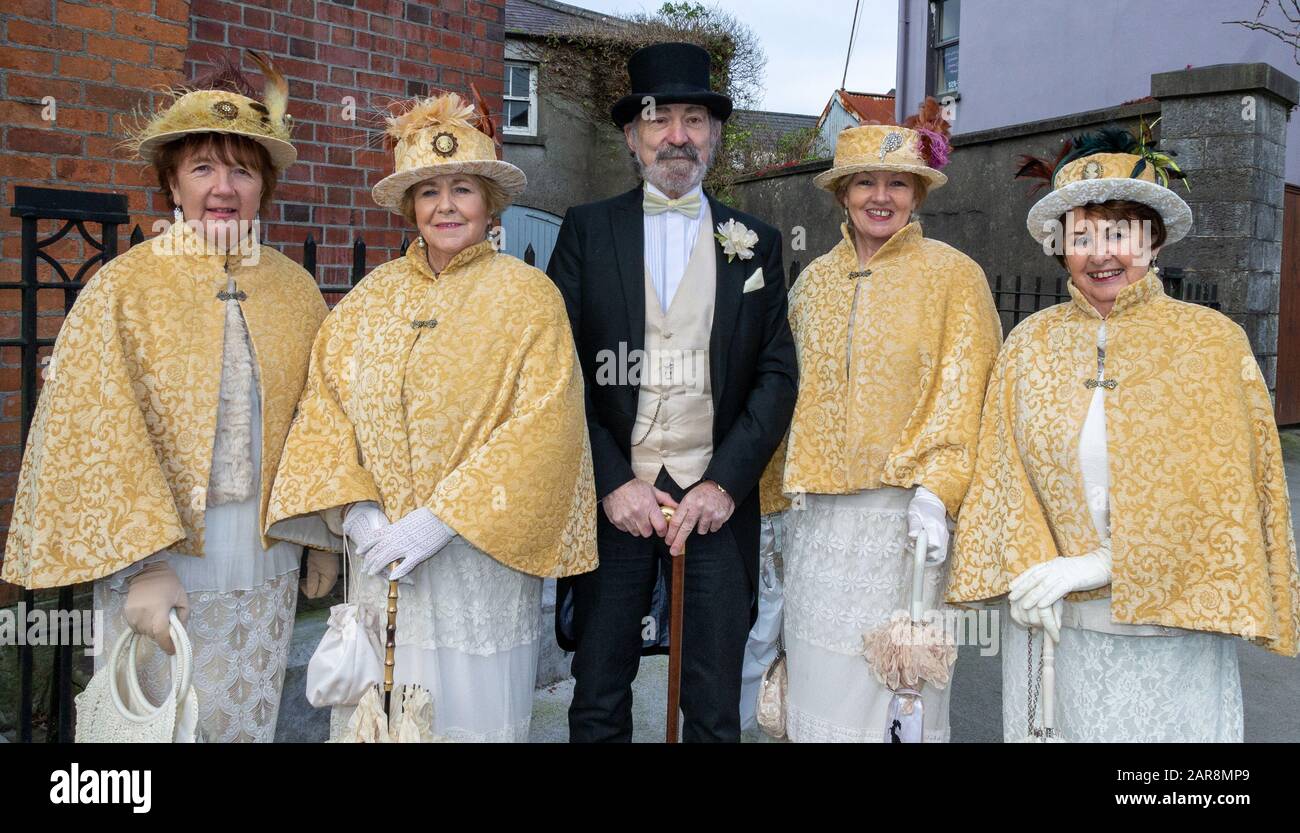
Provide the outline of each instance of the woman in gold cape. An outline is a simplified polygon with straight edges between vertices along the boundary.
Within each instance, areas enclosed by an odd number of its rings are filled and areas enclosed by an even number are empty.
[[[899,126],[865,126],[840,133],[834,166],[814,181],[836,194],[846,213],[842,242],[807,267],[793,288],[789,314],[799,356],[800,388],[788,439],[782,490],[794,500],[786,514],[784,632],[788,661],[787,730],[793,741],[890,742],[886,716],[893,695],[863,660],[864,635],[909,606],[912,571],[910,537],[924,527],[930,546],[924,596],[927,610],[941,603],[949,516],[955,515],[971,476],[983,391],[1000,339],[1000,325],[983,271],[969,258],[944,243],[926,239],[911,215],[930,188],[942,186],[947,177],[935,168],[947,158],[944,128],[931,101],[915,129]],[[925,742],[947,742],[949,688],[936,679],[923,688]]]
[[[1059,165],[1030,162],[1051,176],[1052,190],[1030,211],[1030,234],[1055,250],[1070,273],[1070,301],[1030,316],[1008,336],[989,384],[974,480],[961,513],[948,592],[949,601],[964,602],[1009,595],[1010,620],[1003,621],[1004,733],[1009,740],[1040,724],[1041,713],[1030,715],[1030,652],[1039,629],[1056,641],[1056,731],[1067,741],[1241,741],[1244,726],[1235,634],[1286,655],[1295,655],[1299,594],[1287,491],[1270,398],[1244,332],[1217,311],[1168,298],[1151,263],[1157,251],[1188,233],[1191,210],[1165,183],[1181,173],[1149,143],[1114,130],[1076,138]]]
[[[420,235],[404,256],[376,268],[333,310],[316,339],[306,391],[285,448],[270,511],[272,523],[322,512],[337,519],[354,546],[355,600],[382,612],[390,573],[401,578],[397,615],[395,683],[421,685],[433,695],[435,734],[456,741],[526,741],[541,638],[541,578],[581,573],[596,567],[594,482],[585,422],[581,373],[562,298],[544,273],[497,251],[485,237],[488,222],[525,183],[521,170],[497,159],[488,121],[451,93],[412,104],[388,125],[396,141],[396,171],[373,188],[376,201],[415,224]],[[335,707],[332,734],[339,737],[354,708]]]
[[[289,259],[256,240],[255,213],[270,206],[276,174],[293,162],[282,77],[263,62],[268,88],[264,103],[230,89],[193,89],[138,127],[133,138],[139,154],[153,165],[177,219],[167,231],[106,263],[84,287],[59,332],[26,447],[2,577],[25,587],[42,588],[94,581],[95,608],[105,614],[98,666],[127,625],[158,640],[141,646],[143,689],[159,701],[169,685],[167,614],[175,606],[192,640],[201,732],[211,741],[273,741],[295,611],[302,544],[329,546],[324,524],[299,524],[283,542],[262,537],[262,523],[284,437],[304,382],[312,339],[327,310],[312,278]],[[247,88],[237,70],[221,77]]]

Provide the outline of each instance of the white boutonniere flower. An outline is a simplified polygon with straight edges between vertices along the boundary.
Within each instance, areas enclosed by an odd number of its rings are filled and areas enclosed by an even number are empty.
[[[747,260],[753,257],[753,247],[758,243],[758,235],[742,224],[731,219],[724,223],[717,224],[717,232],[714,236],[722,246],[723,251],[728,257],[728,263],[738,256],[742,260]]]

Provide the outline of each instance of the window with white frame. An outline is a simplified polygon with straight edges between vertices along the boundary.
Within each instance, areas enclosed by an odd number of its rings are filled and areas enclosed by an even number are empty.
[[[507,134],[537,136],[537,114],[538,106],[536,89],[537,75],[537,68],[535,64],[516,62],[507,62],[505,70],[506,74],[503,97],[505,112],[503,132]]]

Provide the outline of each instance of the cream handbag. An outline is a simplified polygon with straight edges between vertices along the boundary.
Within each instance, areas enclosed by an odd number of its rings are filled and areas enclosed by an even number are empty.
[[[379,612],[364,604],[348,601],[347,577],[350,557],[346,536],[343,569],[344,603],[331,607],[326,631],[308,664],[306,678],[306,697],[313,707],[356,706],[368,689],[383,682],[384,651],[380,636],[384,629]]]
[[[112,648],[108,661],[76,699],[77,715],[75,740],[79,743],[192,743],[200,740],[198,724],[198,700],[192,686],[193,654],[187,632],[173,611],[170,615],[170,631],[177,652],[170,658],[172,686],[162,704],[154,706],[143,693],[138,680],[137,653],[142,636],[128,629],[121,634]],[[125,652],[127,661],[125,674],[120,667]],[[121,687],[123,677],[128,685],[124,695]]]

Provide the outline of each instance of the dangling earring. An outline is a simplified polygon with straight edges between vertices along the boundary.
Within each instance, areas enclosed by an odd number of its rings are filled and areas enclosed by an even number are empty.
[[[182,210],[180,206],[176,206],[173,211],[174,221],[175,223],[179,224],[184,222],[184,215]]]
[[[421,236],[417,238],[416,243],[418,247],[422,249],[426,248],[426,244],[424,238]]]

